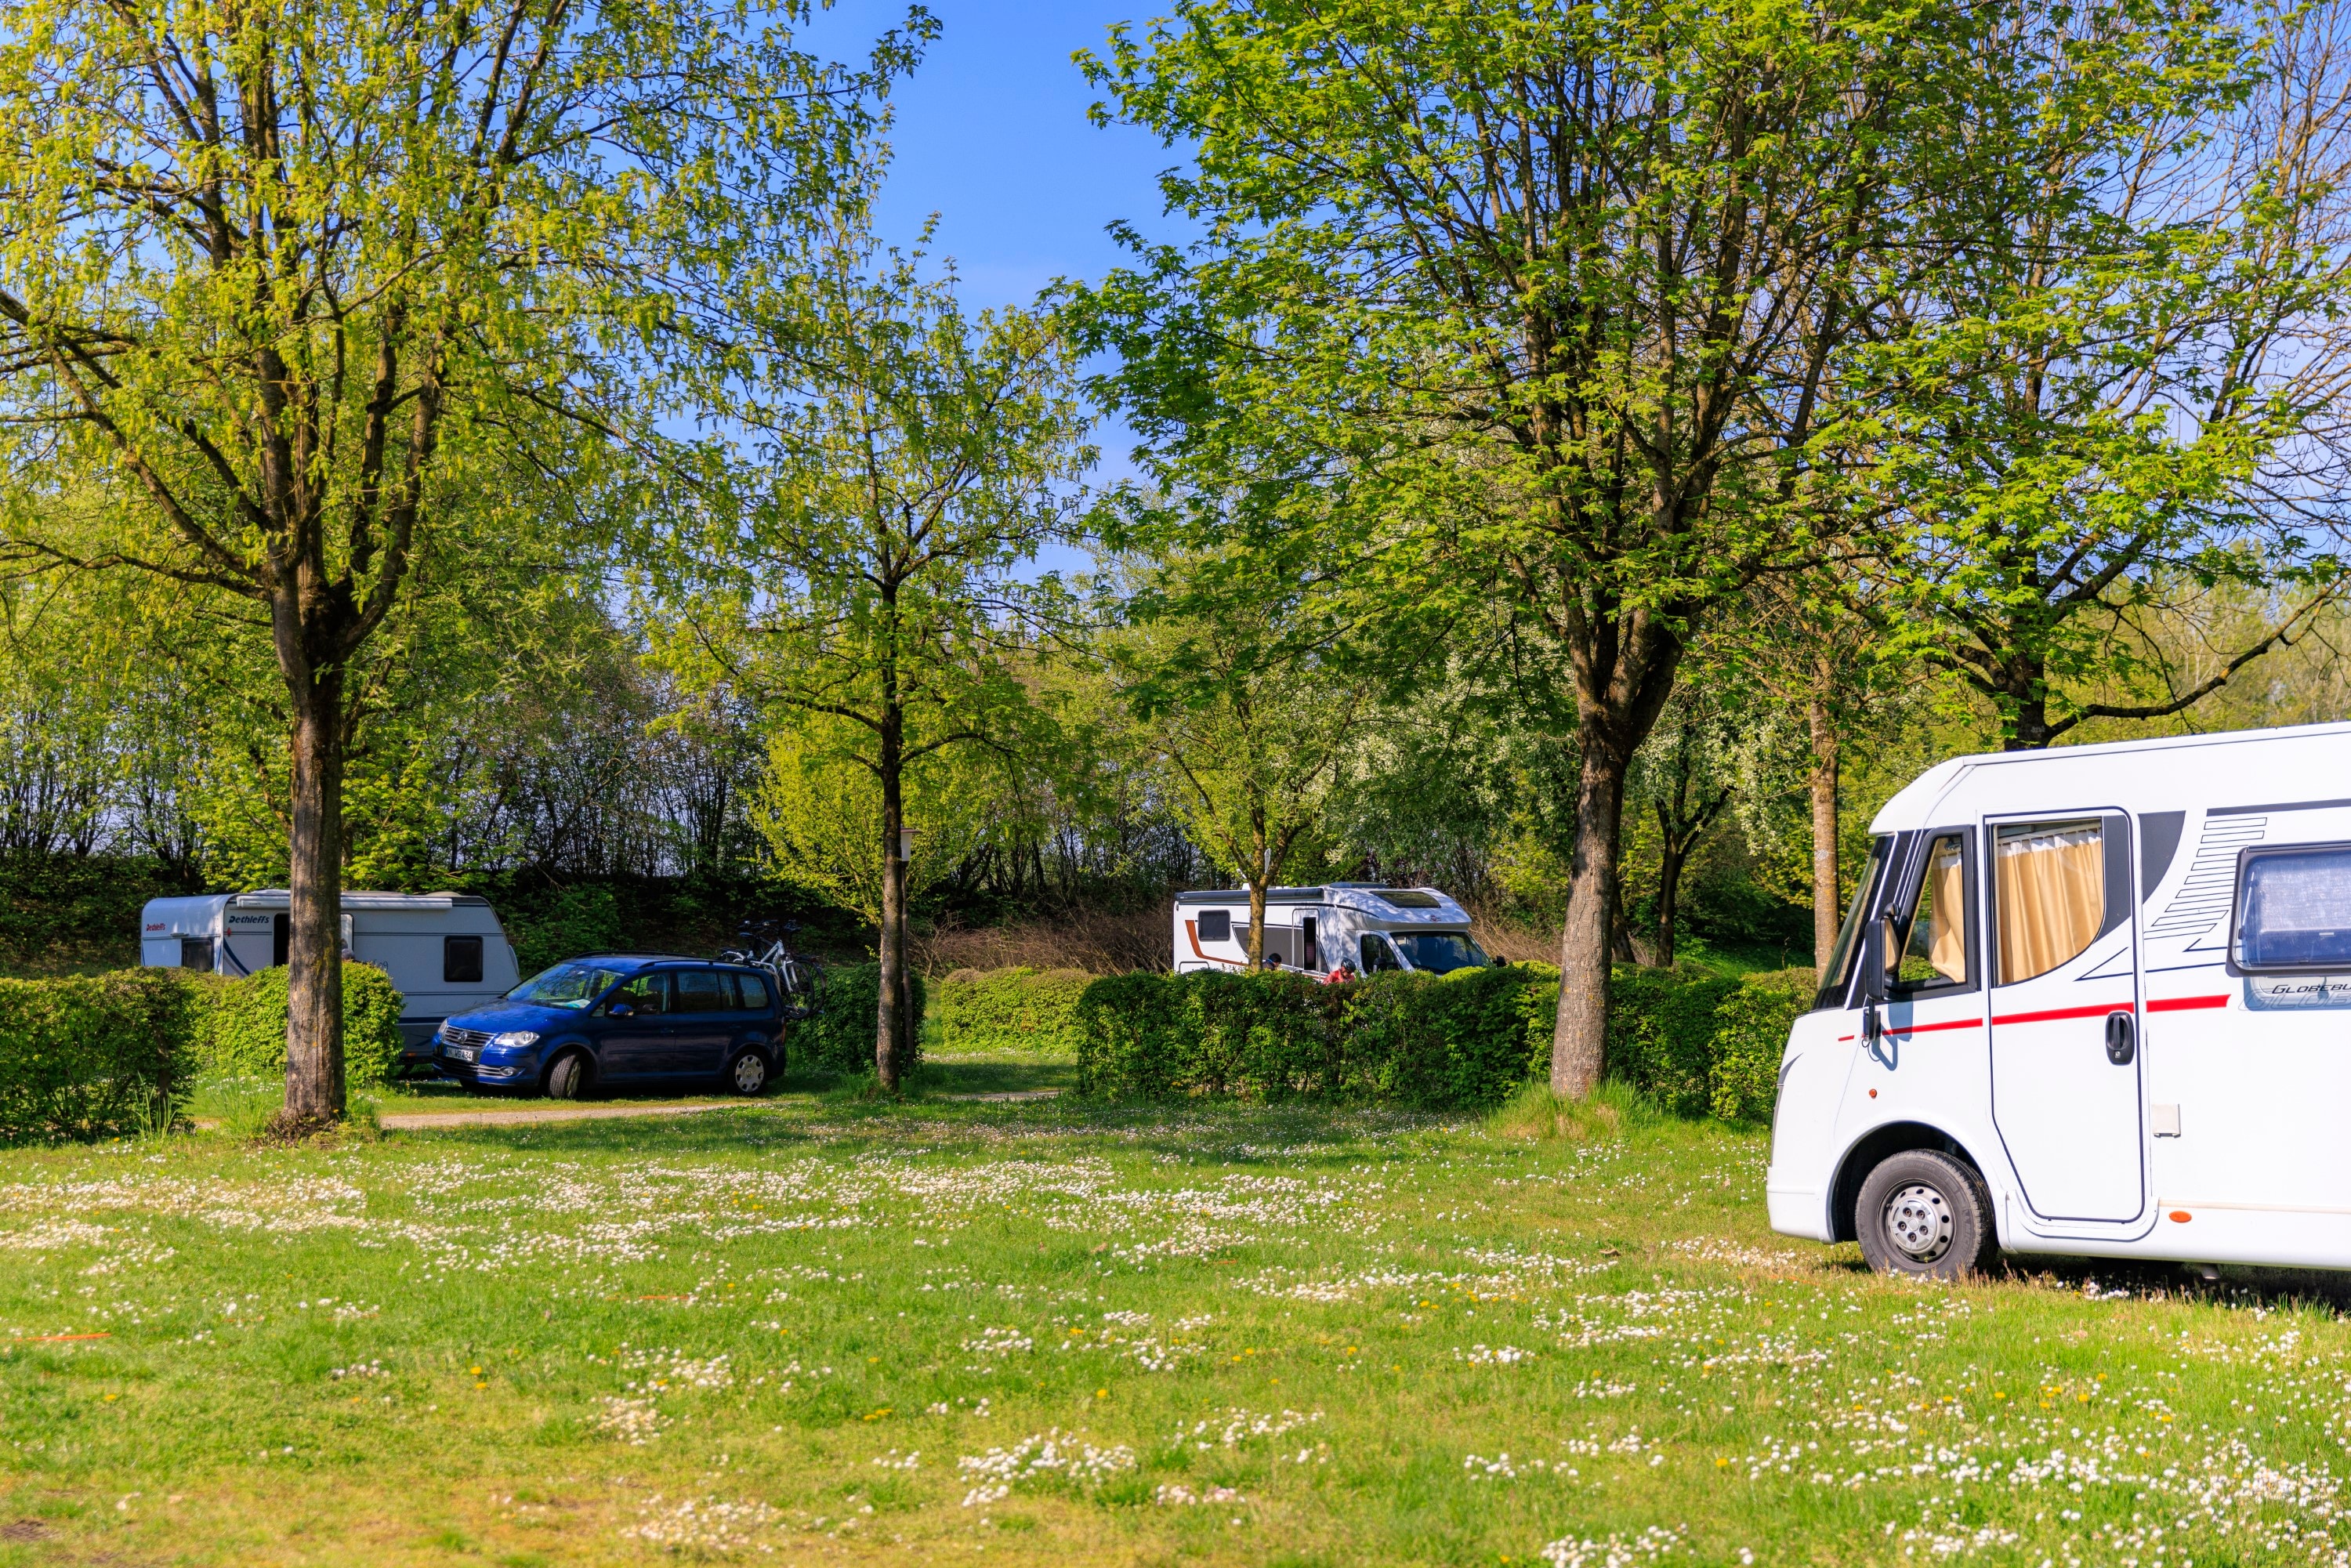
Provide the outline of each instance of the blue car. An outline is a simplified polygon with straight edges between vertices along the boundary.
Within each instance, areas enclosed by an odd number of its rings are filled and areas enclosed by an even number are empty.
[[[774,979],[756,968],[698,959],[661,956],[593,956],[567,961],[536,975],[489,1006],[450,1017],[434,1036],[434,1061],[443,1074],[479,1090],[537,1092],[561,1099],[577,1098],[592,1089],[712,1083],[746,1097],[758,1095],[784,1061],[783,1014]]]

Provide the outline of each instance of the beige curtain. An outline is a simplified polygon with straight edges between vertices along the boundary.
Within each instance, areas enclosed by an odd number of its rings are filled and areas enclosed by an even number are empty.
[[[1996,873],[2001,984],[2013,983],[2052,971],[2084,951],[2096,936],[2104,916],[2103,841],[2098,823],[2092,821],[1999,831]]]
[[[1936,973],[1957,983],[1967,979],[1964,922],[1965,885],[1959,841],[1953,837],[1936,841],[1928,870],[1932,900],[1928,957]]]

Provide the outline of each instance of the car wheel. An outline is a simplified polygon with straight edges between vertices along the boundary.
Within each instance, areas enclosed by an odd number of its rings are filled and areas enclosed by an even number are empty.
[[[1865,1259],[1876,1272],[1950,1280],[1986,1270],[1998,1252],[1990,1195],[1980,1175],[1964,1162],[1938,1151],[1913,1150],[1891,1155],[1874,1169],[1863,1184],[1855,1208],[1855,1228]]]
[[[563,1054],[549,1067],[545,1082],[545,1092],[548,1097],[559,1100],[574,1100],[583,1097],[591,1080],[592,1071],[584,1053],[573,1050]]]
[[[726,1077],[726,1087],[732,1092],[742,1097],[757,1097],[764,1092],[768,1082],[768,1068],[765,1055],[755,1050],[746,1050],[737,1055],[730,1065]]]

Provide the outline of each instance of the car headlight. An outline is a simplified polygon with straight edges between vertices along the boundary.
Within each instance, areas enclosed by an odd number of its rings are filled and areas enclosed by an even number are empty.
[[[493,1048],[518,1049],[535,1044],[540,1037],[538,1032],[526,1030],[503,1031],[494,1036],[488,1043]]]

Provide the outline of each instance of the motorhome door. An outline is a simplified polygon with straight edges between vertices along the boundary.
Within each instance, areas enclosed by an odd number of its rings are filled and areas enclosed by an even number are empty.
[[[2032,1211],[2046,1221],[2125,1222],[2138,1218],[2144,1207],[2137,985],[2127,819],[2118,813],[2086,812],[1987,822],[1982,836],[1992,917],[1990,1008],[1993,1116]]]

